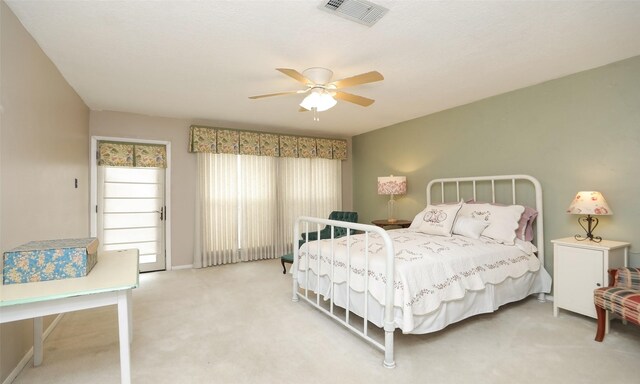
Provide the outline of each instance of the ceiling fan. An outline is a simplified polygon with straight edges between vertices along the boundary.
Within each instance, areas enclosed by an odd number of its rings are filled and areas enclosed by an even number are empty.
[[[373,71],[335,81],[331,81],[333,74],[331,70],[320,67],[313,67],[305,70],[301,73],[293,69],[283,68],[276,68],[276,70],[292,78],[307,87],[301,90],[281,92],[269,94],[253,96],[248,97],[251,99],[257,99],[267,97],[294,94],[304,94],[309,93],[301,103],[299,111],[314,111],[314,120],[318,121],[317,112],[325,111],[333,107],[338,102],[334,99],[342,100],[366,107],[374,103],[374,100],[364,97],[344,92],[339,89],[383,80],[384,78],[379,72]]]

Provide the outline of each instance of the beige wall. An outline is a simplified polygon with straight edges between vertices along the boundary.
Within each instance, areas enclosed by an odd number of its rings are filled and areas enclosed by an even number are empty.
[[[583,232],[576,222],[577,216],[565,214],[566,210],[575,193],[581,190],[597,190],[603,192],[615,215],[602,217],[596,234],[608,239],[632,242],[631,265],[640,266],[640,241],[637,237],[637,230],[640,226],[640,205],[636,202],[640,187],[638,168],[640,158],[640,56],[483,100],[353,137],[354,165],[354,202],[364,221],[386,216],[386,197],[376,195],[375,177],[388,174],[407,175],[409,193],[396,203],[398,216],[411,219],[425,205],[425,186],[433,178],[523,173],[532,175],[539,179],[543,187],[547,270],[552,271],[553,256],[549,240]]]
[[[193,246],[195,219],[196,156],[188,151],[188,134],[190,125],[199,124],[208,126],[223,127],[220,123],[199,120],[177,119],[147,116],[129,113],[101,111],[92,111],[90,119],[90,131],[92,136],[100,136],[124,138],[169,141],[171,145],[171,210],[170,214],[172,229],[171,242],[172,266],[180,266],[191,265],[193,260]],[[351,170],[352,160],[343,161],[343,209],[347,210],[352,208],[352,174]],[[230,126],[227,123],[226,128],[243,128],[236,126]],[[348,139],[349,151],[351,143]],[[245,129],[255,129],[254,126]]]
[[[0,168],[0,209],[2,214],[0,221],[0,243],[3,251],[31,240],[88,236],[89,232],[89,146],[89,110],[5,4],[1,2],[1,101],[3,109],[1,127]],[[0,381],[4,380],[32,345],[31,321],[6,323],[0,327]],[[74,181],[77,177],[79,188],[74,188]]]

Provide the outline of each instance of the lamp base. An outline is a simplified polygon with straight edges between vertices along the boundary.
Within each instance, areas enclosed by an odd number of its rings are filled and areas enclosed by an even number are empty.
[[[586,235],[584,236],[577,234],[573,237],[579,241],[583,241],[587,240],[598,243],[602,241],[601,237],[593,235],[593,231],[597,226],[599,222],[598,218],[594,218],[589,215],[585,217],[578,218],[578,222],[581,227],[586,231]],[[587,224],[587,229],[583,224],[583,222]]]
[[[592,234],[589,238],[589,236],[582,237],[584,236],[577,234],[573,236],[575,237],[574,238],[579,241],[583,241],[588,240],[596,243],[600,243],[602,240],[602,238],[598,236],[593,236]]]
[[[394,212],[395,204],[394,195],[392,194],[388,203],[388,216],[387,221],[390,223],[394,223],[398,221],[396,220],[398,219],[394,218]]]

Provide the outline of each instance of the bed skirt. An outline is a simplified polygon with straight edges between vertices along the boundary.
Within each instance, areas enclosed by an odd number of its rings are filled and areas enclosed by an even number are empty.
[[[543,292],[549,294],[551,287],[551,276],[541,267],[537,272],[528,272],[517,278],[508,278],[498,285],[487,284],[483,290],[477,291],[467,291],[463,299],[443,302],[435,311],[421,315],[414,315],[414,327],[410,329],[403,329],[403,318],[402,309],[396,306],[394,310],[394,319],[396,327],[401,329],[404,334],[424,334],[438,331],[449,325],[478,314],[493,312],[505,304],[521,300],[530,295]],[[372,295],[368,294],[367,312],[369,321],[379,327],[383,327],[384,313],[384,307]],[[350,298],[349,311],[361,317],[364,313],[363,292],[357,292],[350,288]],[[346,283],[335,284],[334,304],[346,309]],[[320,278],[320,294],[327,301],[331,290],[330,280],[326,275]],[[309,290],[316,293],[317,277],[313,271],[309,270]],[[306,286],[305,273],[300,272],[297,277],[303,293]]]

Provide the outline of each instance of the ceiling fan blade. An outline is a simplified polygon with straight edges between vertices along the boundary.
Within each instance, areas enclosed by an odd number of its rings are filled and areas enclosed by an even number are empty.
[[[349,102],[360,105],[365,107],[369,106],[375,102],[375,100],[356,95],[340,91],[336,91],[334,97],[337,99]]]
[[[374,82],[383,80],[385,78],[379,72],[375,71],[365,73],[344,79],[333,81],[327,85],[333,85],[337,88],[342,88],[349,87],[362,84]]]
[[[299,72],[293,69],[283,68],[276,68],[276,70],[288,76],[305,85],[309,84],[313,84],[313,82],[308,79]]]
[[[268,94],[254,96],[250,96],[249,99],[256,99],[268,97],[277,96],[283,95],[294,94],[306,93],[308,91],[304,90],[305,91],[300,90],[298,91],[291,91],[283,92]]]
[[[298,111],[299,112],[307,112],[310,110],[305,109],[307,108],[301,107],[300,107]]]

